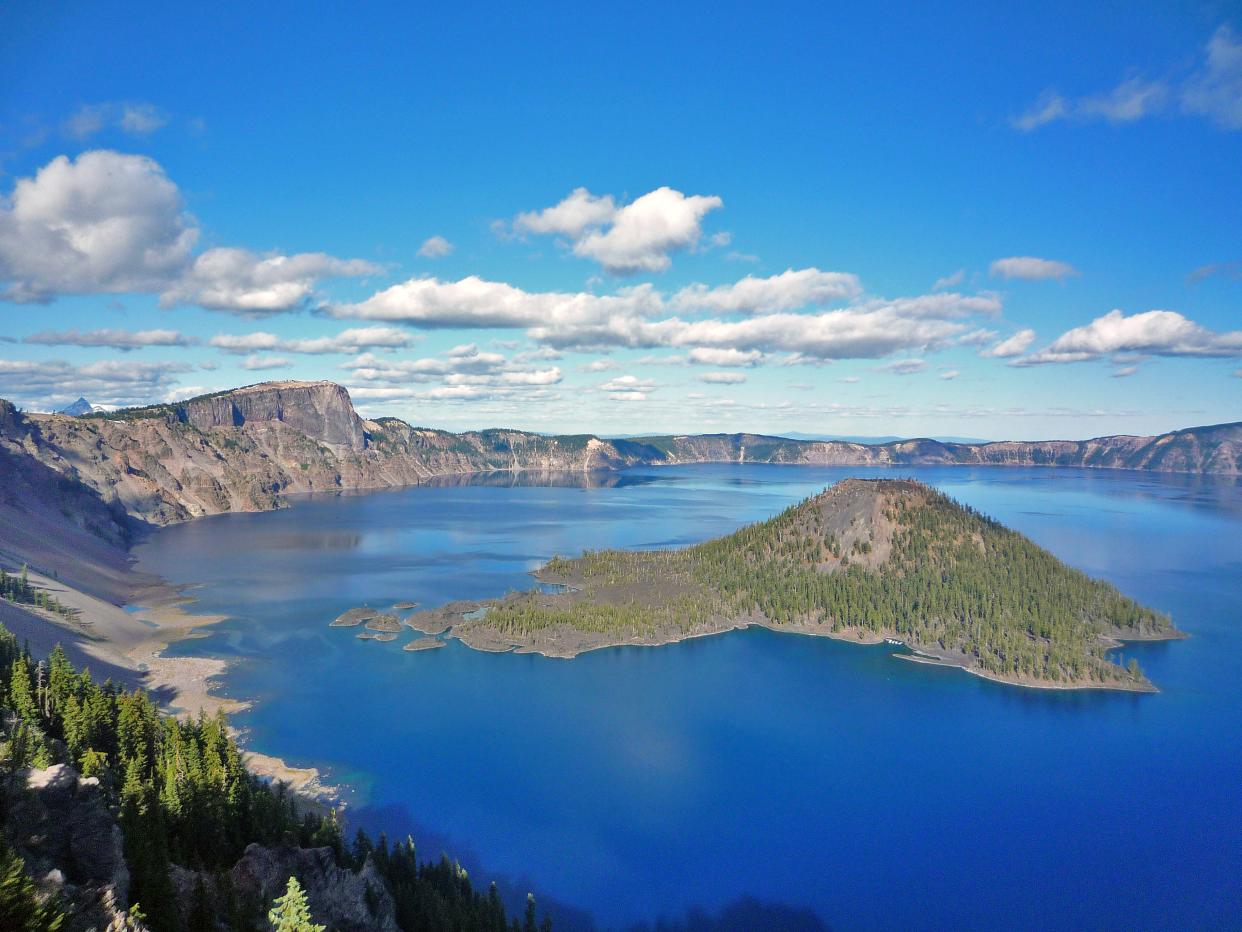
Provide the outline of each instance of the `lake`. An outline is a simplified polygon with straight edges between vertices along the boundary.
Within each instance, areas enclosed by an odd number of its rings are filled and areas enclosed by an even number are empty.
[[[555,902],[561,929],[583,925],[582,909],[603,927],[620,927],[755,898],[755,910],[809,910],[833,929],[992,928],[1031,929],[1240,927],[1242,914],[1242,486],[1235,480],[1088,470],[948,467],[881,470],[745,465],[640,468],[583,482],[512,486],[506,478],[365,494],[302,498],[274,514],[218,516],[162,530],[136,549],[140,568],[195,587],[200,610],[230,617],[172,653],[236,657],[223,691],[258,703],[236,719],[250,747],[319,769],[346,786],[351,822],[414,836],[424,857],[450,851],[482,882],[499,875],[507,891]],[[714,537],[774,513],[848,475],[913,475],[1033,538],[1063,559],[1172,617],[1190,640],[1126,647],[1161,691],[1158,695],[1025,690],[892,657],[892,650],[752,629],[663,647],[607,649],[566,660],[473,651],[456,642],[427,653],[360,639],[328,622],[351,606],[491,597],[533,584],[528,574],[552,555],[605,547],[670,547]]]

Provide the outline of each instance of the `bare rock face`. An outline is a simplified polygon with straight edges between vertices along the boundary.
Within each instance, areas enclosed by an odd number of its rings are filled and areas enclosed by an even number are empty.
[[[362,420],[355,412],[348,394],[342,386],[332,383],[272,382],[191,400],[179,406],[187,422],[202,431],[215,427],[241,427],[250,423],[281,422],[315,440],[354,452],[362,451],[367,444]]]
[[[315,921],[336,932],[399,932],[395,917],[395,905],[385,885],[369,858],[360,873],[336,866],[330,848],[307,849],[291,847],[268,848],[252,843],[230,873],[234,889],[244,902],[265,903],[283,894],[289,877],[296,876],[306,892],[309,906]]]
[[[27,792],[13,793],[6,823],[10,839],[26,861],[29,872],[46,887],[58,889],[72,907],[71,929],[129,928],[123,924],[128,918],[119,904],[127,902],[130,878],[124,859],[122,832],[106,805],[97,779],[83,778],[69,765],[59,764],[45,769],[29,771],[24,777]]]

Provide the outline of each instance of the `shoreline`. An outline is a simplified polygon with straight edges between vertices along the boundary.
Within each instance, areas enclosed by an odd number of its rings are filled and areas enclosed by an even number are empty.
[[[487,653],[509,653],[540,656],[554,660],[572,660],[583,654],[599,650],[634,647],[655,648],[752,628],[762,628],[775,633],[827,638],[839,642],[863,646],[875,646],[897,637],[891,634],[877,633],[856,628],[845,628],[834,631],[806,625],[779,625],[757,617],[727,622],[710,630],[698,630],[662,640],[633,639],[558,649],[551,645],[525,644],[499,638],[490,642],[487,637],[471,637],[473,630],[458,631],[459,624],[451,626],[444,636],[458,641],[470,649]],[[1029,689],[1066,691],[1099,690],[1122,693],[1158,694],[1161,690],[1152,683],[1063,683],[1025,679],[1011,679],[976,668],[949,657],[943,657],[911,646],[903,640],[900,645],[911,653],[891,652],[892,657],[906,661],[959,669],[968,674],[1003,685]],[[1131,638],[1129,642],[1148,643],[1180,640],[1190,637],[1186,632],[1176,631],[1167,636]],[[1119,647],[1127,642],[1110,637],[1109,641]],[[484,605],[496,600],[482,600],[479,604]]]
[[[99,681],[110,678],[127,689],[141,688],[147,691],[162,711],[179,718],[222,712],[227,716],[250,708],[254,701],[233,699],[218,694],[222,678],[234,661],[218,657],[168,657],[163,652],[176,642],[207,636],[206,629],[226,619],[225,615],[195,614],[189,609],[197,602],[174,583],[134,571],[131,561],[125,590],[107,593],[111,598],[100,597],[33,570],[29,574],[32,583],[78,613],[70,620],[36,608],[0,600],[0,621],[40,654],[60,643],[76,667],[90,669]],[[308,805],[325,808],[341,803],[340,789],[326,782],[317,767],[296,767],[277,757],[245,745],[245,733],[229,722],[229,732],[237,740],[248,769],[261,778],[283,782]]]
[[[209,636],[203,630],[227,619],[225,615],[195,614],[186,608],[196,602],[171,584],[165,582],[172,599],[152,607],[137,605],[136,617],[156,625],[150,638],[138,644],[127,653],[138,671],[145,674],[147,689],[170,689],[173,697],[162,705],[164,710],[178,717],[193,716],[203,712],[210,716],[222,710],[227,717],[252,708],[255,700],[230,698],[216,693],[234,660],[216,657],[167,657],[163,652],[174,643]],[[330,808],[341,803],[340,788],[324,781],[322,772],[316,767],[297,767],[280,758],[248,746],[246,732],[229,722],[229,732],[238,743],[247,769],[260,778],[282,782],[306,803],[319,808]]]

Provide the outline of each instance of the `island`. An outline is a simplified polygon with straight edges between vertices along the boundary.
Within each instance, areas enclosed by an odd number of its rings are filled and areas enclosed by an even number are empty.
[[[480,602],[458,602],[408,618],[406,624],[437,633],[450,626],[450,635],[479,650],[515,650],[568,658],[589,650],[622,645],[658,645],[755,625],[782,632],[825,636],[868,644],[887,642],[905,647],[904,659],[950,665],[1002,682],[1033,687],[1155,690],[1134,660],[1124,667],[1110,660],[1110,652],[1126,641],[1184,638],[1168,616],[1139,605],[1112,586],[1068,566],[1024,536],[914,480],[846,479],[772,518],[711,541],[680,549],[640,551],[601,550],[572,559],[555,557],[534,574],[543,583],[558,584],[559,591],[527,590]]]

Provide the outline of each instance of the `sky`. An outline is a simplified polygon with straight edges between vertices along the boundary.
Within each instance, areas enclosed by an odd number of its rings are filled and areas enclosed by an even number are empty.
[[[869,4],[859,11],[822,4],[498,4],[449,9],[388,6],[39,3],[11,0],[0,12],[0,395],[29,410],[51,410],[82,396],[105,406],[150,403],[273,379],[327,379],[345,384],[361,412],[454,430],[499,426],[608,435],[732,431],[823,435],[1073,439],[1242,420],[1242,4],[1224,3]]]

